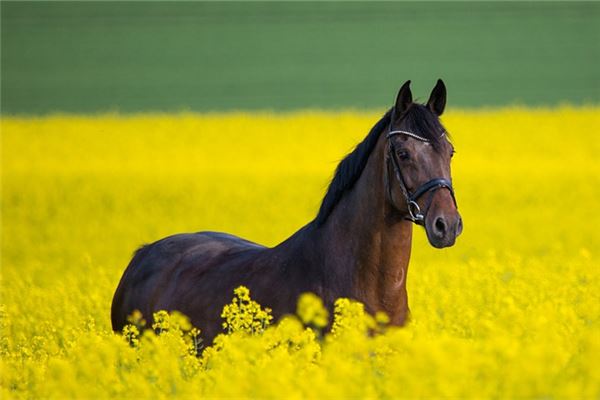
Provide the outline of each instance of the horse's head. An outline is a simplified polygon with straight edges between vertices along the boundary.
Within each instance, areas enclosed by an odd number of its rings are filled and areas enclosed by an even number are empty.
[[[463,227],[461,218],[458,212],[451,181],[450,163],[454,150],[447,133],[439,120],[439,116],[443,113],[446,101],[446,89],[442,80],[438,80],[426,105],[413,103],[409,80],[404,84],[399,91],[391,116],[391,122],[387,134],[387,184],[389,192],[389,200],[394,208],[406,218],[425,227],[428,239],[432,246],[441,248],[453,245],[457,236],[461,233]]]

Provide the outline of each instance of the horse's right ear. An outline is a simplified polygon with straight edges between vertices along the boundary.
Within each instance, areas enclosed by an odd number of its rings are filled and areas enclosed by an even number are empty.
[[[436,85],[432,91],[429,99],[427,105],[431,111],[435,113],[437,116],[441,116],[444,110],[446,103],[446,88],[444,82],[439,78]]]
[[[410,85],[411,81],[407,80],[402,86],[399,90],[394,108],[395,110],[395,115],[399,117],[401,115],[405,112],[412,103],[412,94],[410,89]]]

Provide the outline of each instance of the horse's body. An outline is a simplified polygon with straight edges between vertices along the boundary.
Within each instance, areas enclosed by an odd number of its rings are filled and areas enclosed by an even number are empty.
[[[369,312],[385,311],[395,325],[403,325],[408,315],[406,280],[411,247],[412,222],[420,222],[425,226],[429,240],[436,247],[451,246],[462,228],[451,188],[449,165],[452,147],[446,139],[441,139],[443,128],[437,119],[445,103],[445,89],[439,81],[426,106],[413,104],[407,82],[400,91],[395,107],[376,124],[367,137],[339,166],[316,218],[276,247],[268,248],[228,234],[212,232],[173,235],[138,249],[126,270],[116,291],[112,306],[112,324],[114,330],[122,330],[128,315],[138,309],[146,317],[159,310],[177,310],[188,316],[193,324],[201,329],[203,337],[208,344],[221,330],[221,310],[231,300],[234,289],[241,285],[248,287],[253,298],[263,306],[271,308],[275,317],[294,312],[298,296],[305,292],[312,292],[321,297],[330,310],[336,298],[347,297],[363,302]],[[407,159],[398,150],[412,155],[412,159]]]

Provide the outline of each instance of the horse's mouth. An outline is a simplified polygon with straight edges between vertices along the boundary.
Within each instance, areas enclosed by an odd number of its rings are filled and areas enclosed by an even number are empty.
[[[443,248],[450,247],[454,245],[456,240],[456,235],[447,235],[447,237],[441,238],[431,238],[428,233],[428,239],[430,244],[435,248],[441,249]]]

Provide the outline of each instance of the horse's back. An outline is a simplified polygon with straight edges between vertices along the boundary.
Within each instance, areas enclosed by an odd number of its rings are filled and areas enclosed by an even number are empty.
[[[180,234],[167,237],[151,244],[145,245],[137,250],[125,271],[117,288],[113,300],[111,314],[113,331],[121,330],[126,323],[127,316],[135,310],[141,311],[148,322],[151,318],[151,313],[160,309],[181,309],[181,303],[192,301],[192,297],[203,294],[198,290],[202,283],[203,277],[218,265],[227,265],[227,260],[236,259],[249,259],[266,248],[265,247],[232,235],[218,232],[198,232],[200,233]]]

